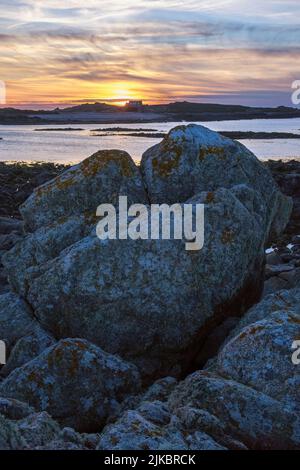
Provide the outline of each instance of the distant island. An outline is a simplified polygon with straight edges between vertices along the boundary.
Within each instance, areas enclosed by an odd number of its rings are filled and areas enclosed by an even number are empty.
[[[43,132],[67,132],[82,131],[85,129],[81,128],[42,128],[38,129],[34,129],[34,131]]]
[[[156,129],[138,128],[114,127],[104,128],[90,130],[90,135],[95,137],[116,136],[124,136],[148,138],[163,138],[168,134],[165,132],[161,132]],[[225,137],[228,137],[234,140],[243,140],[247,139],[251,140],[288,139],[300,139],[300,134],[285,132],[264,132],[242,131],[219,131],[219,133]],[[82,128],[39,128],[34,131],[45,132],[62,132],[84,131]]]
[[[231,105],[196,103],[188,102],[187,101],[156,105],[142,105],[137,108],[132,107],[116,106],[104,103],[84,104],[77,106],[66,108],[57,108],[51,111],[47,110],[23,110],[12,108],[4,108],[0,109],[0,125],[26,125],[65,124],[63,125],[76,124],[139,123],[187,121],[191,122],[202,121],[202,122],[213,121],[252,119],[296,118],[300,116],[300,109],[289,107],[281,106],[274,108],[254,107],[250,107],[238,105]]]
[[[251,140],[256,139],[254,140],[277,139],[300,139],[300,134],[291,133],[285,132],[262,132],[242,131],[221,131],[219,133],[226,137],[228,137],[234,140],[243,140],[247,139]]]

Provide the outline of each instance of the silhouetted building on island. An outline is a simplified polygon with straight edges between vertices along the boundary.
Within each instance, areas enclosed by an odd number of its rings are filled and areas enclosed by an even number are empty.
[[[143,108],[143,101],[141,100],[131,100],[127,102],[125,106],[126,111],[135,112],[141,111]]]

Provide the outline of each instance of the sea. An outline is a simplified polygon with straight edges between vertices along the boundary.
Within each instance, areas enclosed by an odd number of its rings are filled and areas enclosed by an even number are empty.
[[[0,125],[0,161],[8,161],[74,163],[81,161],[99,150],[110,149],[118,149],[127,151],[136,162],[140,161],[143,153],[150,147],[161,141],[161,138],[137,137],[126,135],[113,135],[115,132],[109,132],[104,136],[97,136],[90,130],[116,127],[131,128],[133,133],[136,129],[154,129],[158,132],[167,132],[175,126],[189,123],[183,121],[163,123],[110,124],[38,125]],[[275,159],[289,160],[293,159],[300,160],[300,117],[291,119],[268,119],[220,121],[212,122],[198,122],[193,124],[200,124],[217,131],[242,131],[265,132],[290,132],[299,135],[299,139],[241,140],[241,142],[262,160]],[[74,131],[61,131],[37,132],[36,129],[57,128],[67,128],[67,127],[83,129]]]

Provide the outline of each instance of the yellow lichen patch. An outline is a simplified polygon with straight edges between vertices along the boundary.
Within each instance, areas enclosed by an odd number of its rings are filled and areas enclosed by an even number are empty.
[[[156,157],[152,161],[152,166],[156,173],[157,173],[162,177],[168,177],[172,173],[173,169],[177,168],[179,163],[179,159],[180,157],[176,155],[169,157],[163,161],[159,161]]]
[[[69,178],[60,179],[59,177],[57,181],[56,182],[56,186],[59,190],[63,190],[67,189],[73,185],[74,183],[75,182],[73,177],[69,177]]]
[[[275,312],[279,310],[280,308],[278,305],[274,304],[272,304],[271,309],[270,307],[271,312]]]
[[[35,194],[38,199],[40,199],[45,195],[49,193],[53,188],[53,183],[45,186],[41,186],[35,189]]]
[[[206,200],[205,201],[206,203],[210,203],[214,202],[215,198],[214,192],[208,192],[206,196]]]
[[[59,218],[58,217],[56,224],[53,224],[54,227],[57,223],[57,225],[62,225],[67,222],[67,221],[69,217],[67,216],[63,216]]]
[[[53,189],[63,190],[67,189],[73,185],[75,183],[74,176],[68,173],[68,174],[63,176],[59,176],[53,180],[53,181],[44,186],[38,187],[35,191],[36,196],[39,200],[40,199],[44,196],[49,194]]]
[[[35,382],[39,387],[43,386],[43,381],[40,374],[34,371],[32,371],[28,376],[28,381],[33,382]]]
[[[182,153],[182,147],[176,144],[165,139],[162,145],[162,152],[167,155],[162,158],[156,157],[152,159],[152,165],[153,169],[159,176],[163,177],[167,177],[171,174],[174,169],[178,168],[180,160]]]
[[[133,421],[131,424],[131,429],[134,431],[139,431],[140,429],[140,422],[138,421]]]
[[[64,355],[64,349],[62,345],[62,344],[55,348],[52,354],[48,356],[48,361],[47,359],[48,365],[49,369],[50,368],[60,363]]]
[[[174,169],[178,168],[183,151],[183,146],[186,139],[184,135],[183,135],[178,143],[175,139],[175,142],[168,134],[163,140],[160,145],[160,155],[164,155],[163,157],[159,156],[152,159],[152,167],[156,174],[162,177],[167,177],[171,174]],[[185,126],[178,126],[175,130],[181,129],[185,130]]]
[[[224,148],[222,147],[212,146],[208,146],[206,147],[202,147],[199,152],[199,160],[203,160],[209,155],[215,155],[220,158],[224,158]]]
[[[239,337],[239,339],[242,339],[250,335],[254,335],[258,332],[262,330],[264,330],[265,327],[261,325],[257,325],[255,326],[254,326],[249,329],[248,329],[240,334]]]
[[[116,436],[112,436],[111,435],[110,440],[113,445],[117,445],[119,442],[119,438]]]
[[[153,437],[151,438],[159,437],[163,436],[163,431],[161,429],[157,428],[158,429],[145,429],[144,432],[148,437]]]
[[[79,365],[78,351],[74,350],[72,350],[71,353],[71,360],[69,368],[68,367],[69,374],[73,377],[78,373]]]
[[[81,350],[81,351],[85,351],[89,348],[88,347],[86,344],[79,340],[74,340],[73,339],[72,344],[75,344],[77,348]]]
[[[134,175],[134,168],[132,163],[129,157],[125,152],[121,152],[116,150],[107,150],[103,151],[99,151],[84,161],[80,164],[80,168],[82,172],[85,177],[93,177],[110,163],[116,163],[120,168],[122,175],[126,177],[130,177]]]
[[[233,242],[234,240],[234,232],[232,230],[228,229],[224,229],[221,236],[221,242],[224,244],[229,244]]]
[[[300,325],[300,318],[298,318],[295,316],[290,315],[288,316],[288,320],[291,324],[292,323],[299,325]]]
[[[86,225],[91,225],[97,223],[98,219],[98,217],[96,215],[96,209],[95,212],[85,211],[84,214],[84,221]]]
[[[150,450],[149,447],[150,446],[146,443],[142,443],[141,448],[141,450]]]

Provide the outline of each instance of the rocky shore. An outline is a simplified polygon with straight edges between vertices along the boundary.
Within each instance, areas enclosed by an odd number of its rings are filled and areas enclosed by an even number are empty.
[[[268,254],[266,260],[267,261],[266,270],[265,294],[275,292],[280,289],[288,289],[298,286],[300,282],[300,162],[293,160],[288,162],[276,161],[270,161],[266,164],[272,173],[274,179],[279,186],[282,192],[293,199],[293,210],[289,222],[282,235],[277,240],[273,240],[273,244],[274,251]]]
[[[0,335],[8,347],[7,363],[1,368],[0,391],[0,449],[147,449],[151,450],[300,449],[300,367],[292,362],[292,343],[300,338],[300,161],[260,163],[253,154],[240,144],[200,126],[191,125],[175,128],[158,144],[144,154],[139,169],[124,151],[100,151],[72,169],[50,164],[32,165],[0,165],[0,249],[2,255],[0,309]],[[114,240],[102,243],[95,235],[95,209],[102,202],[115,203],[119,194],[127,195],[129,203],[205,203],[205,245],[199,252],[187,253],[181,240]]]

